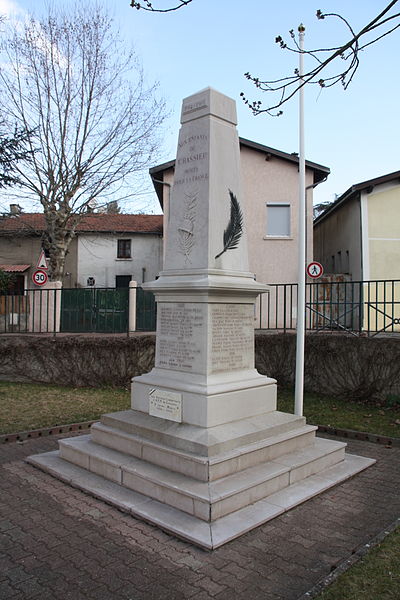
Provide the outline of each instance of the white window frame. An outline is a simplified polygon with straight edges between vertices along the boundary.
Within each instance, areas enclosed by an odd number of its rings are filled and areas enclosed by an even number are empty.
[[[291,204],[288,202],[266,202],[266,228],[265,239],[292,239],[291,220]],[[287,233],[282,233],[283,229],[282,228],[281,233],[269,233],[270,217],[270,209],[276,208],[276,207],[288,209],[287,214]]]

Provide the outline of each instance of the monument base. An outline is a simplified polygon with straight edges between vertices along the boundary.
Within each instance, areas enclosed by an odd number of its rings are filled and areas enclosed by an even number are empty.
[[[59,441],[60,451],[29,457],[28,462],[71,484],[136,516],[145,519],[178,536],[207,549],[215,548],[286,511],[373,464],[374,460],[345,455],[345,443],[315,438],[315,426],[306,425],[305,418],[275,411],[207,428],[160,419],[138,411],[128,410],[103,416],[100,423],[93,425],[91,434]]]
[[[134,410],[138,410],[148,414],[152,414],[150,405],[153,392],[172,394],[177,410],[177,417],[171,417],[171,406],[169,416],[161,411],[156,416],[168,418],[194,425],[207,428],[276,410],[276,380],[259,374],[255,369],[242,370],[231,373],[223,373],[205,377],[200,375],[182,373],[155,368],[149,373],[133,378],[132,382],[131,405]]]

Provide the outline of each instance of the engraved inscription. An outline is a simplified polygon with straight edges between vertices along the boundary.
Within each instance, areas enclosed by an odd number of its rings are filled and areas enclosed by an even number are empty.
[[[176,161],[176,177],[174,181],[174,186],[179,186],[183,184],[193,184],[208,180],[208,152],[203,149],[207,147],[208,136],[204,134],[195,134],[182,138],[178,144],[178,155]]]
[[[149,393],[149,415],[158,417],[177,422],[182,422],[182,394],[166,390],[153,388]]]
[[[203,98],[199,100],[200,101],[187,103],[183,105],[183,114],[188,114],[207,107],[207,102],[205,98]]]
[[[158,307],[158,325],[157,340],[156,367],[173,369],[190,372],[198,370],[202,355],[202,330],[204,323],[204,313],[202,308],[193,304],[177,303],[160,303]]]
[[[243,369],[249,369],[254,367],[254,340],[253,317],[253,305],[227,304],[216,304],[211,306],[211,342],[210,369],[211,373]]]

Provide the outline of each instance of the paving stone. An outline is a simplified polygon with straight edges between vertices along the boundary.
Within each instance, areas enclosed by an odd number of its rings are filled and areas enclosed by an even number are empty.
[[[0,515],[0,547],[3,553],[0,563],[0,598],[23,600],[36,597],[45,600],[166,600],[294,600],[311,588],[336,565],[396,520],[400,510],[399,488],[400,484],[400,448],[389,449],[367,442],[349,441],[349,452],[378,459],[377,465],[355,477],[213,552],[206,552],[174,538],[155,528],[80,492],[22,462],[25,456],[54,449],[60,436],[49,440],[37,439],[21,445],[3,444],[0,448]]]
[[[214,581],[208,577],[207,576],[202,579],[197,581],[195,585],[205,590],[210,596],[214,596],[224,590],[225,586],[223,585],[218,584]]]

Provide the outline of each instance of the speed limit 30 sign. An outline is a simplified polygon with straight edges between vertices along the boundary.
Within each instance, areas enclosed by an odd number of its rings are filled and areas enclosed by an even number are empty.
[[[47,283],[48,277],[46,272],[42,270],[38,269],[33,273],[32,278],[33,281],[36,285],[41,286]]]

